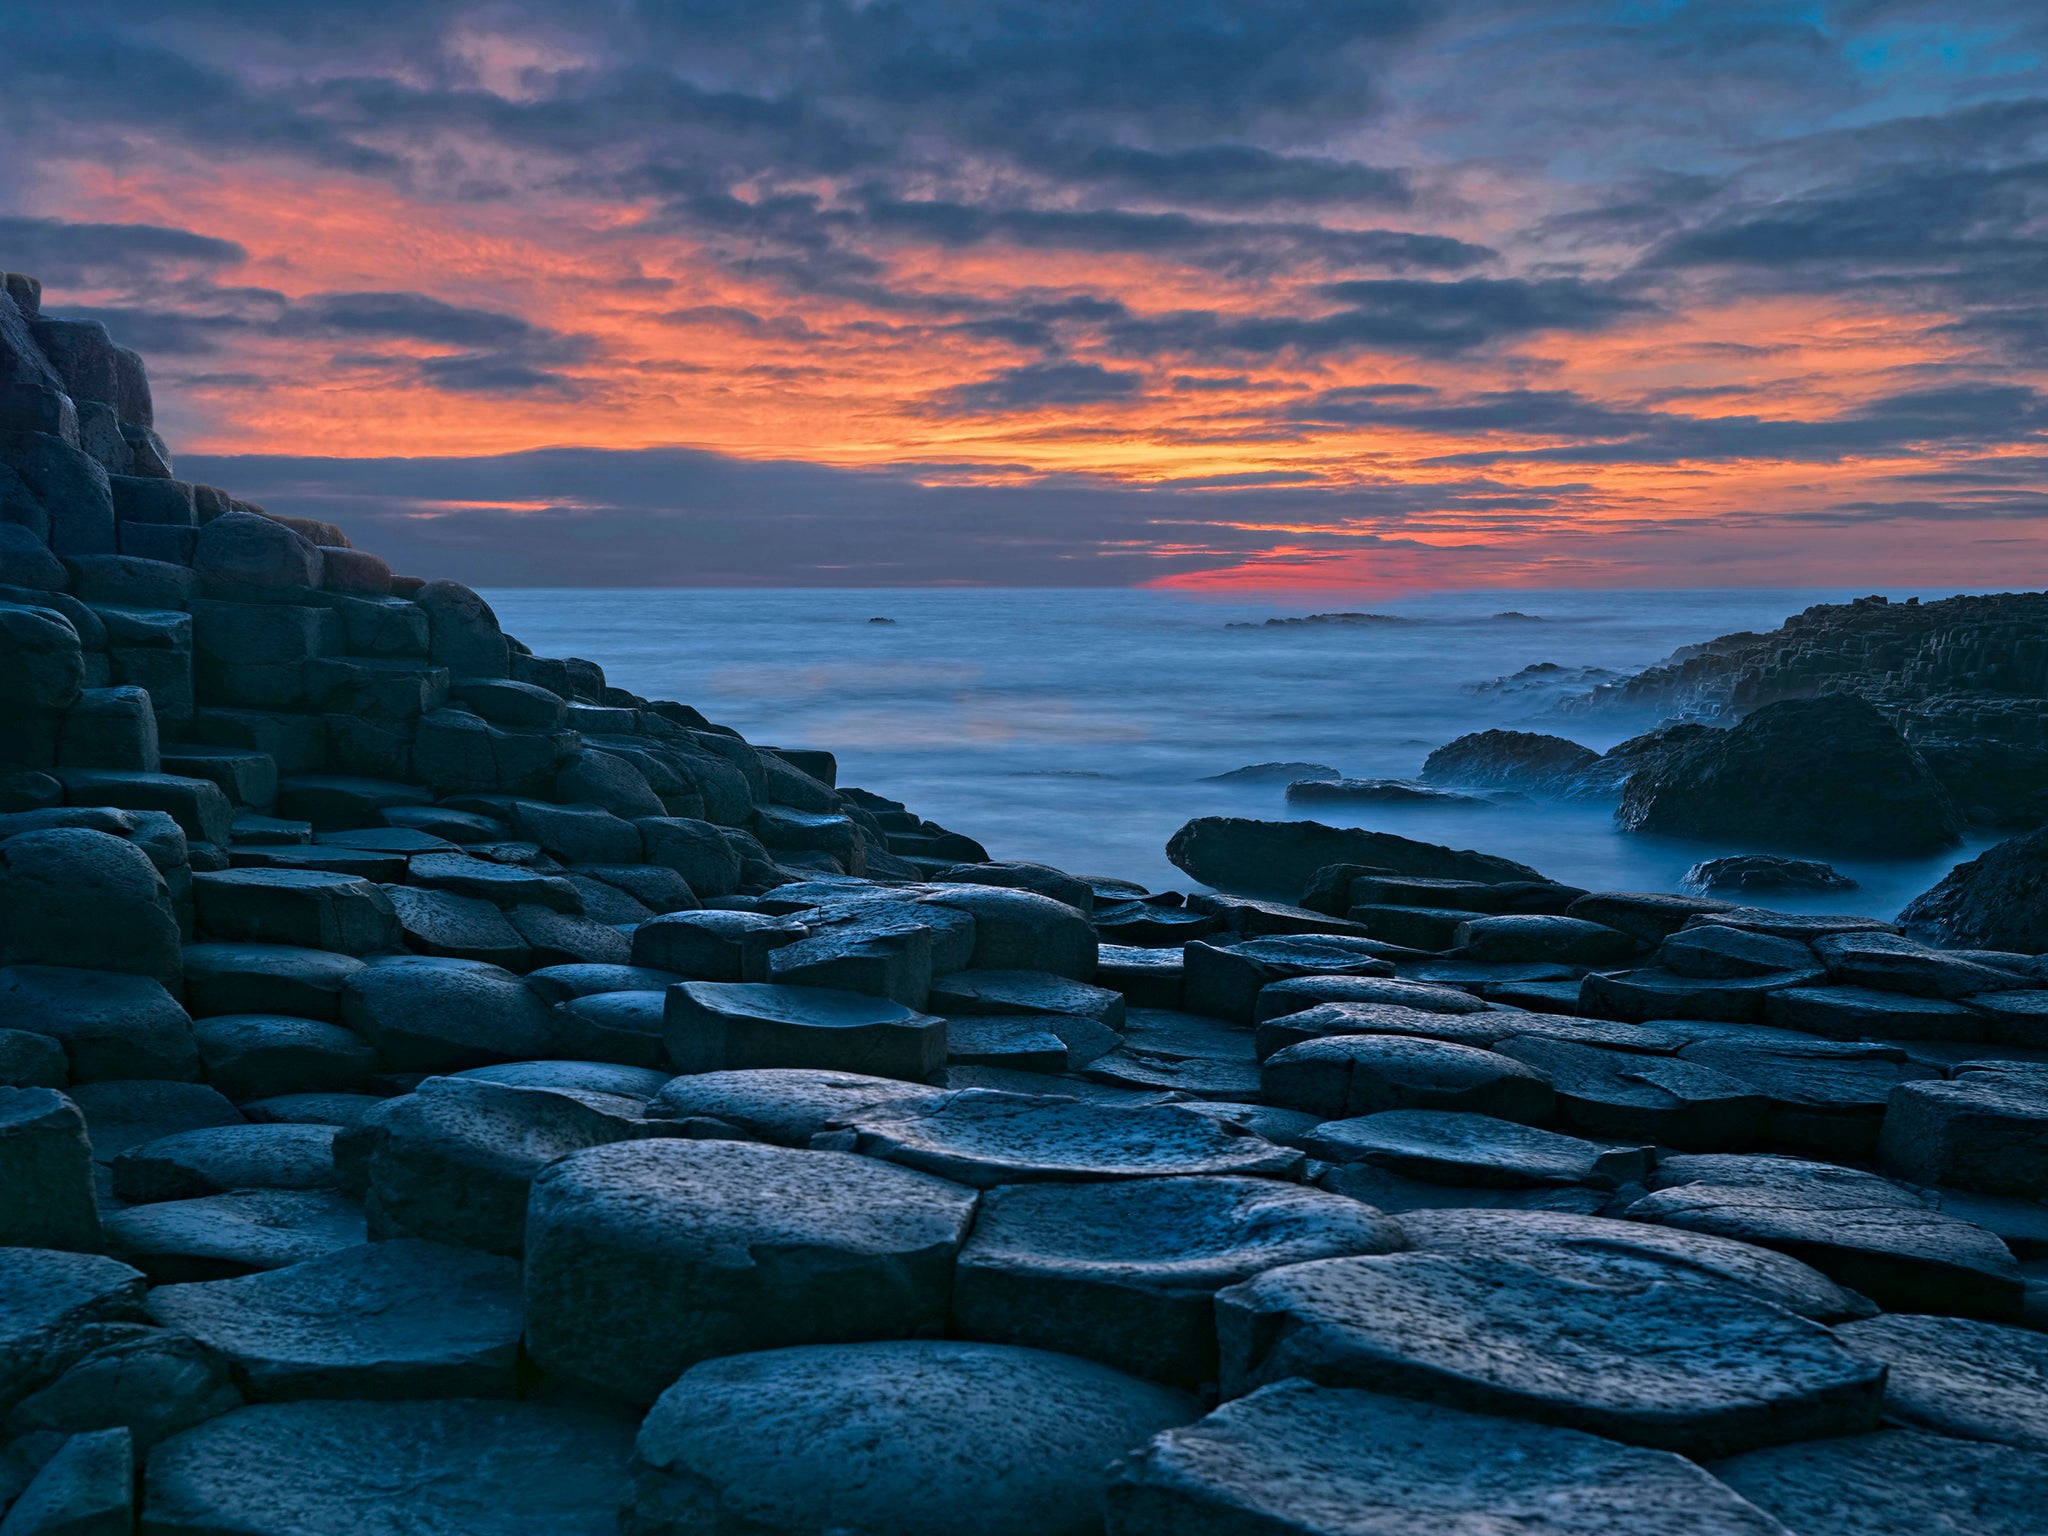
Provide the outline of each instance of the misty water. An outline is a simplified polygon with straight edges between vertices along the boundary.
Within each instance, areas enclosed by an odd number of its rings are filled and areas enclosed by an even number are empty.
[[[1193,815],[1291,816],[1282,785],[1206,785],[1201,778],[1267,760],[1309,760],[1357,777],[1413,777],[1430,750],[1465,732],[1497,726],[1557,732],[1601,751],[1655,722],[1653,717],[1557,714],[1558,687],[1521,692],[1473,688],[1536,663],[1633,672],[1685,645],[1739,629],[1769,629],[1810,603],[1858,595],[1842,591],[1476,592],[1368,602],[1271,596],[1218,598],[1143,590],[522,590],[487,592],[507,629],[541,654],[583,656],[602,663],[611,682],[647,696],[680,699],[764,745],[828,748],[838,756],[841,783],[866,787],[983,842],[993,854],[1186,889],[1162,851],[1171,832]],[[1592,888],[1672,889],[1695,860],[1748,849],[1622,834],[1608,805],[1531,802],[1481,807],[1313,806],[1298,815],[1514,857],[1559,880]],[[1774,905],[1889,913],[1992,839],[1982,836],[1950,856],[1902,861],[1833,860],[1865,889],[1817,902],[1782,899]],[[1267,618],[1359,608],[1412,622],[1345,627],[1264,625]]]

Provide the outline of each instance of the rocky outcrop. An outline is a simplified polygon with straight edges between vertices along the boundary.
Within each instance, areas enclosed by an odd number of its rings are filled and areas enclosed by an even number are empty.
[[[1773,702],[1853,692],[1879,706],[1920,752],[1967,817],[1991,825],[2034,826],[2048,819],[2048,591],[1956,597],[1932,603],[1890,603],[1880,596],[1809,608],[1768,634],[1744,632],[1685,648],[1661,665],[1562,702],[1559,708],[1575,713],[1642,711],[1725,724]]]
[[[1542,791],[1594,767],[1601,755],[1565,738],[1528,732],[1496,729],[1465,735],[1430,753],[1420,775],[1425,782],[1458,787]]]
[[[1293,900],[1322,867],[1353,863],[1390,873],[1436,878],[1501,881],[1542,879],[1532,868],[1490,855],[1457,850],[1364,829],[1332,827],[1312,821],[1275,822],[1233,817],[1201,817],[1187,822],[1170,839],[1166,852],[1175,865],[1197,880],[1222,890]]]
[[[1616,817],[1625,830],[1878,856],[1903,856],[1937,851],[1960,842],[1961,821],[1942,786],[1922,758],[1875,707],[1850,694],[1766,705],[1730,730],[1706,733],[1629,776]]]
[[[2034,954],[2048,949],[2048,829],[2001,842],[1976,858],[1954,868],[1941,882],[1909,903],[1899,916],[1902,927],[1933,942],[1954,947]]]

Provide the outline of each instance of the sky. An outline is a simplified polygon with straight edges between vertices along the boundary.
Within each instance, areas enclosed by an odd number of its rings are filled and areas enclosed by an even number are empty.
[[[2041,0],[1585,3],[1566,0],[177,0],[0,0],[0,266],[42,277],[49,311],[98,319],[147,357],[178,471],[285,512],[329,518],[404,569],[491,585],[1161,585],[1199,591],[1810,585],[1972,589],[2042,586],[2048,565],[2048,7]]]

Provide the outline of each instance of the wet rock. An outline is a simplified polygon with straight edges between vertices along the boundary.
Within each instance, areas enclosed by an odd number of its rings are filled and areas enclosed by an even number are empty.
[[[2048,1067],[1986,1062],[1962,1066],[1949,1081],[1911,1081],[1894,1088],[1879,1138],[1879,1156],[1888,1169],[1914,1182],[2031,1199],[2048,1198]]]
[[[397,947],[398,925],[390,900],[378,886],[361,878],[319,870],[245,868],[195,875],[193,885],[199,925],[208,937],[218,941],[279,944],[362,955]]]
[[[775,948],[767,957],[767,980],[781,986],[839,990],[890,1000],[916,1010],[925,1008],[931,987],[933,931],[921,924],[878,922],[838,926]]]
[[[85,1116],[95,1160],[108,1163],[125,1150],[182,1131],[243,1123],[243,1116],[216,1089],[195,1083],[145,1080],[106,1080],[74,1087],[69,1094]]]
[[[1627,1217],[1731,1238],[1786,1252],[1891,1310],[1926,1311],[1993,1318],[2015,1317],[2021,1302],[2022,1280],[2011,1254],[1993,1234],[1928,1207],[1909,1193],[1873,1175],[1789,1158],[1724,1156],[1668,1159],[1659,1170],[1656,1190],[1628,1207]]]
[[[1217,1379],[1213,1293],[1266,1270],[1311,1259],[1390,1252],[1405,1245],[1399,1229],[1366,1206],[1339,1196],[1267,1179],[1170,1177],[1103,1184],[1021,1184],[990,1190],[983,1198],[972,1236],[961,1254],[953,1292],[953,1331],[964,1337],[1078,1354],[1144,1377],[1191,1388]]]
[[[1541,792],[1563,779],[1593,767],[1600,755],[1576,742],[1556,736],[1509,730],[1492,729],[1462,736],[1430,753],[1420,774],[1427,782],[1475,788]]]
[[[662,991],[683,977],[667,970],[634,965],[568,964],[530,971],[524,978],[525,983],[543,1002],[554,1005],[581,997],[617,991]]]
[[[0,1246],[97,1251],[101,1245],[100,1225],[95,1204],[92,1154],[83,1117],[72,1100],[48,1088],[0,1088]]]
[[[1123,994],[1047,972],[987,970],[965,970],[946,975],[931,986],[928,1008],[950,1015],[1057,1014],[1088,1017],[1113,1029],[1122,1029],[1126,1012]]]
[[[637,1441],[639,1478],[626,1520],[630,1530],[654,1536],[745,1526],[765,1536],[825,1536],[853,1530],[939,1536],[970,1530],[990,1536],[1091,1536],[1102,1529],[1101,1500],[1111,1458],[1199,1412],[1190,1398],[1085,1360],[992,1344],[922,1341],[786,1349],[705,1362],[687,1372],[649,1414]]]
[[[626,1489],[632,1426],[611,1417],[555,1405],[481,1400],[431,1400],[412,1402],[308,1401],[255,1405],[197,1427],[159,1447],[150,1459],[144,1493],[143,1528],[169,1536],[196,1536],[229,1529],[245,1536],[298,1536],[317,1531],[401,1530],[434,1536],[613,1536],[618,1508]]]
[[[1857,1358],[1822,1327],[1735,1290],[1654,1281],[1629,1291],[1585,1285],[1509,1260],[1468,1253],[1425,1252],[1316,1261],[1265,1274],[1217,1295],[1224,1392],[1231,1397],[1297,1375],[1328,1386],[1365,1387],[1464,1408],[1526,1417],[1695,1456],[1731,1454],[1765,1445],[1876,1428],[1883,1383],[1883,1368]]]
[[[1343,777],[1338,769],[1321,764],[1293,761],[1277,761],[1250,765],[1218,774],[1205,776],[1195,782],[1224,784],[1283,785],[1312,779],[1331,780]]]
[[[1774,1027],[1805,1032],[1828,1039],[1850,1041],[1874,1039],[1974,1041],[1983,1039],[1988,1029],[1983,1015],[1957,1003],[1862,987],[1802,985],[1776,989],[1765,999],[1763,1018]]]
[[[1529,1188],[1577,1185],[1614,1189],[1645,1178],[1650,1160],[1648,1147],[1613,1147],[1482,1115],[1426,1110],[1401,1110],[1324,1123],[1302,1141],[1309,1153],[1333,1164],[1360,1163],[1423,1182],[1484,1188]]]
[[[1903,936],[1881,933],[1847,933],[1822,936],[1813,946],[1835,984],[1951,1000],[1980,992],[2004,990],[2033,980],[1927,947]]]
[[[1179,1008],[1184,1006],[1184,955],[1182,947],[1144,947],[1105,943],[1100,947],[1096,984],[1120,992],[1130,1007]]]
[[[1535,1210],[1451,1210],[1411,1211],[1402,1216],[1401,1229],[1416,1250],[1477,1253],[1510,1260],[1587,1284],[1633,1289],[1651,1281],[1731,1287],[1821,1323],[1868,1317],[1873,1307],[1804,1263],[1777,1252],[1725,1238],[1597,1216]]]
[[[574,914],[582,911],[582,898],[565,878],[466,854],[429,854],[416,857],[409,862],[407,878],[411,884],[431,890],[487,901],[502,908],[536,904],[561,913]]]
[[[1486,1050],[1513,1032],[1498,1013],[1446,1014],[1392,1004],[1361,1002],[1326,1003],[1259,1024],[1253,1036],[1255,1056],[1261,1061],[1302,1042],[1332,1037],[1367,1035],[1399,1035],[1445,1040]]]
[[[1825,977],[1821,970],[1788,971],[1719,979],[1693,978],[1655,967],[1628,971],[1588,974],[1581,983],[1580,1010],[1593,1016],[1631,1022],[1686,1019],[1733,1023],[1759,1023],[1765,1018],[1768,998],[1785,989],[1810,987]]]
[[[1482,964],[1506,964],[1539,961],[1592,966],[1620,963],[1634,956],[1639,946],[1634,937],[1603,925],[1565,916],[1507,915],[1469,919],[1457,927],[1452,940],[1463,958]]]
[[[359,1092],[367,1087],[376,1065],[375,1049],[360,1034],[335,1024],[280,1015],[234,1014],[211,1016],[192,1027],[207,1082],[235,1102],[302,1093]]]
[[[1313,1536],[1437,1536],[1456,1531],[1598,1536],[1655,1532],[1659,1536],[1781,1536],[1783,1527],[1681,1457],[1566,1429],[1366,1392],[1288,1380],[1226,1403],[1191,1427],[1166,1431],[1120,1464],[1107,1494],[1110,1536],[1209,1536],[1268,1531]]]
[[[542,1170],[572,1153],[616,1142],[634,1133],[630,1122],[558,1093],[467,1078],[426,1079],[413,1093],[394,1100],[353,1133],[350,1156],[361,1161],[366,1183],[365,1206],[372,1238],[421,1237],[517,1256],[525,1239],[529,1188]]]
[[[1332,975],[1391,977],[1394,966],[1377,952],[1384,947],[1375,942],[1332,934],[1245,939],[1232,942],[1195,941],[1184,946],[1182,989],[1184,1003],[1191,1011],[1246,1023],[1254,1021],[1260,990],[1273,982],[1308,976]]]
[[[665,1036],[665,991],[654,990],[600,993],[556,1004],[550,1023],[558,1051],[571,1058],[626,1064],[641,1068],[659,1068],[668,1064]]]
[[[1838,694],[1766,704],[1729,731],[1709,733],[1655,760],[1629,778],[1616,819],[1626,830],[1710,839],[1759,841],[1794,847],[1897,856],[1937,851],[1960,842],[1961,822],[1953,804],[1926,762],[1875,706],[1855,695]]]
[[[1274,982],[1261,989],[1254,1008],[1255,1019],[1262,1023],[1332,1003],[1381,1004],[1454,1015],[1488,1012],[1488,1004],[1459,989],[1372,977],[1318,975]]]
[[[644,909],[617,921],[642,921],[659,914],[698,909],[702,905],[683,877],[661,864],[637,863],[582,863],[575,865],[568,877],[585,896],[586,911],[592,911],[592,901],[599,894],[591,887],[600,882]]]
[[[199,1060],[189,1018],[173,997],[157,981],[141,976],[68,968],[22,965],[0,969],[0,1017],[10,1028],[45,1036],[63,1047],[72,1084],[143,1078],[187,1080],[197,1076]]]
[[[1489,1115],[1526,1124],[1549,1124],[1556,1116],[1555,1098],[1547,1078],[1538,1068],[1488,1050],[1415,1036],[1355,1035],[1318,1039],[1291,1046],[1265,1059],[1261,1075],[1264,1099],[1275,1105],[1338,1120],[1396,1110],[1447,1110]]]
[[[1830,1536],[2026,1536],[2037,1528],[2042,1500],[2048,1496],[2048,1457],[1897,1429],[1756,1451],[1710,1465],[1715,1477],[1793,1532],[1826,1532]]]
[[[942,883],[961,883],[1029,890],[1061,902],[1086,914],[1092,914],[1096,904],[1093,892],[1087,881],[1047,865],[1023,861],[993,861],[953,865],[931,877]]]
[[[40,1469],[0,1524],[7,1536],[127,1536],[134,1523],[135,1453],[132,1437],[125,1427],[72,1435]]]
[[[738,983],[684,982],[670,989],[667,1001],[667,1043],[671,1062],[683,1073],[765,1067],[813,1067],[924,1081],[945,1066],[945,1022],[886,1000],[817,988]]]
[[[978,1019],[949,1019],[947,1064],[951,1068],[982,1066],[1026,1072],[1061,1073],[1068,1069],[1070,1053],[1067,1041],[1041,1023],[1045,1016],[1009,1015]],[[1094,1058],[1108,1053],[1107,1045],[1094,1053]]]
[[[253,1190],[187,1200],[162,1202],[123,1211],[106,1220],[109,1247],[159,1284],[211,1280],[299,1263],[367,1241],[362,1206],[332,1191]]]
[[[225,1357],[250,1400],[511,1396],[523,1317],[519,1271],[515,1262],[433,1242],[399,1239],[342,1250],[293,1266],[230,1280],[158,1287],[149,1297],[150,1314],[163,1324],[182,1330]]]
[[[1098,938],[1083,916],[1067,904],[1033,892],[994,886],[962,885],[939,887],[919,902],[964,913],[974,920],[974,945],[969,964],[978,970],[1022,970],[1048,972],[1085,982],[1093,977],[1097,961]]]
[[[354,957],[317,949],[279,945],[208,943],[187,946],[184,951],[184,977],[187,1001],[195,1018],[227,1014],[282,1014],[331,1022],[339,1018],[343,990],[349,977],[362,968],[363,962]]]
[[[1301,1167],[1301,1154],[1174,1105],[1134,1108],[968,1089],[934,1101],[866,1107],[845,1118],[854,1148],[863,1154],[978,1187],[1037,1180],[1065,1181],[1212,1174],[1294,1175]]]
[[[1575,899],[1567,909],[1567,915],[1622,931],[1647,946],[1656,945],[1697,918],[1727,910],[1731,904],[1715,899],[1648,893],[1603,891],[1586,893]]]
[[[1403,874],[1484,881],[1541,879],[1536,871],[1512,861],[1360,829],[1331,827],[1312,821],[1271,822],[1229,817],[1203,817],[1184,824],[1168,843],[1168,857],[1192,878],[1219,889],[1293,900],[1326,865],[1356,864]]]
[[[250,1189],[318,1189],[335,1187],[337,1182],[332,1149],[336,1127],[313,1124],[244,1124],[188,1130],[125,1150],[111,1160],[114,1197],[132,1205],[193,1198]]]
[[[1795,941],[1716,924],[1685,928],[1664,940],[1656,955],[1656,965],[1681,977],[1697,979],[1732,979],[1808,970],[1816,964],[1816,956],[1809,946]]]
[[[627,964],[632,956],[630,936],[594,918],[561,912],[543,905],[518,905],[510,908],[506,918],[528,947],[532,962],[544,967],[565,964]]]
[[[912,1336],[942,1326],[955,1255],[970,1223],[976,1196],[958,1185],[864,1158],[725,1141],[650,1140],[593,1149],[565,1159],[535,1180],[526,1246],[527,1347],[542,1369],[576,1385],[638,1403],[652,1402],[685,1368],[711,1356],[786,1345]]]
[[[1742,1150],[1756,1143],[1763,1132],[1770,1100],[1753,1083],[1699,1062],[1618,1050],[1531,1035],[1501,1042],[1498,1051],[1541,1072],[1554,1091],[1557,1113],[1565,1128],[1588,1137],[1666,1145],[1694,1151]]]
[[[83,828],[54,828],[7,837],[0,841],[0,964],[74,967],[123,972],[169,980],[178,974],[179,931],[165,880],[142,849],[118,836]]]
[[[672,1078],[651,1101],[646,1112],[650,1118],[714,1120],[730,1124],[748,1136],[790,1147],[805,1148],[813,1137],[875,1105],[933,1102],[943,1097],[944,1090],[890,1078],[826,1070],[782,1068],[709,1072]]]
[[[455,1070],[499,1061],[535,1058],[549,1054],[551,1037],[547,1007],[513,973],[479,962],[421,956],[385,959],[350,976],[344,990],[341,1021],[371,1042],[386,1070],[427,1072]]]
[[[107,1325],[144,1322],[145,1277],[135,1269],[108,1257],[41,1248],[0,1246],[0,1409],[11,1409],[20,1399],[49,1382],[99,1346]]]
[[[1886,1365],[1886,1418],[1916,1428],[1962,1439],[1999,1442],[2037,1453],[2048,1453],[2048,1344],[2038,1332],[1970,1319],[1888,1314],[1843,1325],[1836,1333],[1853,1352]]]
[[[1942,945],[2012,951],[2030,954],[2048,953],[2048,827],[2001,843],[1974,859],[1959,864],[1935,886],[1915,898],[1900,912],[1899,923],[1906,931]]]
[[[242,1406],[243,1398],[232,1382],[226,1362],[188,1334],[139,1326],[101,1327],[93,1335],[107,1340],[83,1355],[46,1386],[22,1399],[6,1417],[6,1430],[15,1436],[46,1433],[71,1435],[119,1428],[127,1431],[141,1452],[168,1436]]]
[[[1745,854],[1705,860],[1690,866],[1681,882],[1686,889],[1706,895],[1743,896],[1753,894],[1818,894],[1858,889],[1858,883],[1823,862],[1770,854]]]
[[[544,1088],[573,1094],[590,1094],[629,1100],[644,1106],[672,1079],[667,1072],[621,1064],[588,1060],[543,1060],[510,1063],[465,1070],[455,1076],[522,1087]]]

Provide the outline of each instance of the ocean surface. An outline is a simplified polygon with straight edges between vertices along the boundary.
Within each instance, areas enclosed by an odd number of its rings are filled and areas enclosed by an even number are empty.
[[[486,592],[506,628],[539,653],[597,660],[613,683],[647,696],[682,699],[761,744],[833,750],[841,777],[982,841],[995,857],[1040,860],[1073,871],[1187,888],[1163,852],[1171,832],[1198,814],[1288,818],[1283,784],[1203,784],[1203,777],[1270,760],[1307,760],[1356,777],[1414,777],[1430,750],[1466,732],[1497,726],[1552,731],[1601,751],[1655,722],[1644,717],[1557,715],[1556,697],[1586,688],[1582,669],[1640,670],[1682,646],[1740,629],[1769,629],[1812,602],[1847,600],[1849,591],[1475,592],[1367,602],[1295,597],[1212,597],[1139,590],[523,590]],[[1315,807],[1301,816],[1511,856],[1569,884],[1608,889],[1672,889],[1696,860],[1745,849],[1620,833],[1607,806],[1528,802],[1488,807]],[[1902,861],[1834,860],[1865,889],[1820,901],[1774,903],[1888,914],[1994,839],[1982,837],[1950,856]],[[1358,608],[1407,622],[1352,625],[1267,625],[1267,619]],[[1563,668],[1532,687],[1484,687],[1539,662]]]

